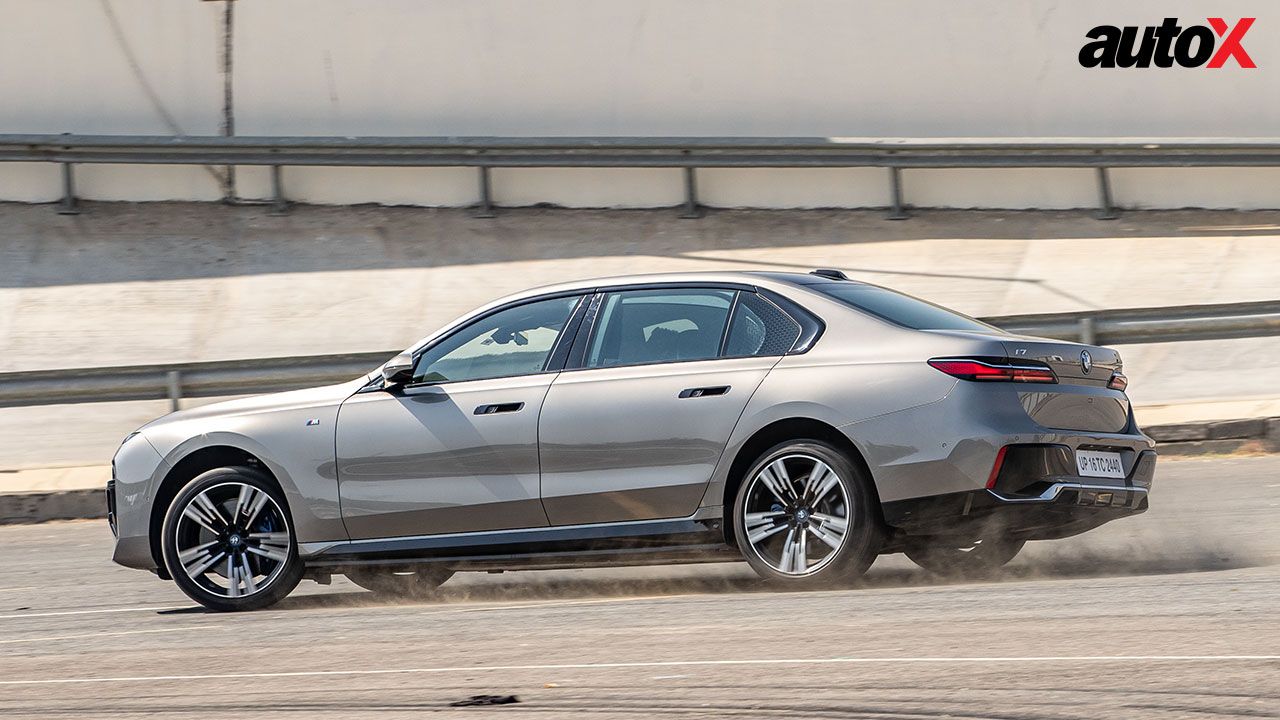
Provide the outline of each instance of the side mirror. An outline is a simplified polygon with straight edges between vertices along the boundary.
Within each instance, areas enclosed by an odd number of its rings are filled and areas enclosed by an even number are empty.
[[[408,352],[398,354],[382,366],[381,370],[385,381],[389,385],[400,384],[411,380],[414,367],[414,357]]]

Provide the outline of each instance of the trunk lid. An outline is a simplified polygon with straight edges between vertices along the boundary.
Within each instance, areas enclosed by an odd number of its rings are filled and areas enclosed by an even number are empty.
[[[983,333],[971,331],[927,331],[930,335],[962,341],[944,350],[939,346],[936,351],[961,356],[1007,357],[1014,362],[1022,360],[1044,363],[1052,369],[1057,379],[1055,384],[1024,383],[998,384],[1014,388],[1022,408],[1031,419],[1044,428],[1056,430],[1114,433],[1122,432],[1128,425],[1130,403],[1124,393],[1106,389],[1112,374],[1123,370],[1119,353],[1109,348],[1051,339],[999,333]],[[1088,372],[1082,361],[1084,352],[1088,353]]]
[[[1014,360],[1024,359],[1042,362],[1050,366],[1061,384],[1106,386],[1113,372],[1122,372],[1122,362],[1118,352],[1110,348],[1063,341],[1021,336],[1006,336],[1003,340],[1008,357]]]
[[[1128,424],[1129,402],[1124,394],[1105,390],[1113,372],[1122,371],[1122,363],[1118,352],[1110,348],[1034,337],[1010,336],[1004,339],[1008,357],[1014,360],[1024,359],[1047,363],[1058,378],[1058,384],[1019,389],[1019,400],[1027,414],[1040,425],[1052,429],[1111,433],[1122,432]]]

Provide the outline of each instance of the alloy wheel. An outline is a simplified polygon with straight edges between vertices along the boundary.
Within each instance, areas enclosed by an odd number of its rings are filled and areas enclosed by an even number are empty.
[[[228,482],[211,486],[192,496],[183,508],[173,530],[178,560],[187,577],[204,591],[221,598],[238,599],[255,595],[272,586],[285,569],[290,558],[292,538],[285,514],[275,500],[262,489],[246,483]]]
[[[849,529],[850,503],[846,488],[839,475],[823,460],[810,454],[797,453],[781,456],[761,468],[749,482],[743,507],[743,525],[751,551],[778,573],[797,576],[816,573],[832,561],[843,546]]]

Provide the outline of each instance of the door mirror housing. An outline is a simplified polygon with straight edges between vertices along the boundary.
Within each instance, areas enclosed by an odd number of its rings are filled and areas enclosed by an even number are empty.
[[[397,355],[382,366],[381,371],[385,382],[389,385],[396,385],[411,381],[415,363],[412,354],[405,352]]]

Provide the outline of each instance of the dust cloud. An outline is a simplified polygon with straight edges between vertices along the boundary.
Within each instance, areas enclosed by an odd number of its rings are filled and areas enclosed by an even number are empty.
[[[1030,542],[1006,568],[983,576],[943,578],[918,568],[901,554],[882,555],[852,590],[976,582],[994,582],[1210,572],[1280,564],[1280,456],[1253,458],[1161,461],[1147,513],[1117,520],[1071,539]],[[303,593],[281,603],[307,606],[384,605],[404,602],[431,605],[590,600],[628,597],[778,592],[741,562],[666,566],[506,572],[502,574],[462,572],[428,596],[399,600],[364,592],[338,575],[323,594]]]

